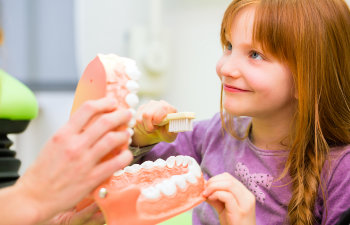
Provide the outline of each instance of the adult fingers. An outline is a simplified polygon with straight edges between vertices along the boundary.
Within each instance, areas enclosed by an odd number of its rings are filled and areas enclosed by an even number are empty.
[[[72,130],[74,132],[80,132],[93,117],[99,114],[103,113],[110,112],[116,109],[117,105],[117,101],[115,99],[111,98],[102,98],[102,99],[86,101],[81,107],[79,107],[77,111],[72,114],[70,119],[68,123],[68,129]]]
[[[82,134],[87,146],[91,146],[101,138],[108,132],[116,129],[120,126],[129,122],[131,118],[131,114],[130,111],[126,110],[118,110],[113,112],[102,115],[86,128],[86,129]]]
[[[92,157],[91,161],[96,164],[101,158],[114,149],[124,144],[128,143],[130,135],[129,132],[125,131],[111,131],[113,132],[109,132],[102,137],[95,145],[91,147],[92,151],[91,155]]]
[[[104,224],[105,222],[104,218],[99,208],[96,203],[93,203],[80,211],[75,213],[69,225],[91,224]]]
[[[130,150],[123,150],[116,156],[106,161],[102,162],[97,165],[96,166],[89,179],[88,180],[95,183],[97,187],[97,185],[98,185],[109,177],[115,172],[123,168],[128,165],[129,165],[133,158],[133,156]]]

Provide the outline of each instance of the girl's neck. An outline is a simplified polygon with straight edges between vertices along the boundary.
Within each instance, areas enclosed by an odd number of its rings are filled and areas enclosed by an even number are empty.
[[[283,116],[281,117],[275,116],[271,118],[252,118],[252,125],[249,136],[253,144],[259,148],[267,150],[288,150],[290,142],[290,132],[292,128],[293,122],[293,114],[288,116]]]

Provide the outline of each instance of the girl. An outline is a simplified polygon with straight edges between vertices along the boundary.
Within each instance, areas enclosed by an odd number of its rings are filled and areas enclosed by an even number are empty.
[[[193,131],[179,134],[168,133],[165,127],[157,126],[167,113],[176,112],[175,108],[163,101],[157,102],[153,101],[139,108],[133,141],[133,146],[149,146],[164,141],[156,145],[141,160],[153,160],[179,154],[192,156],[200,163],[204,176],[209,181],[203,194],[208,200],[193,210],[193,224],[200,224],[335,224],[343,211],[350,207],[350,93],[350,11],[344,0],[234,0],[227,9],[223,18],[221,32],[221,40],[223,47],[223,55],[217,64],[217,73],[222,83],[221,90],[221,112],[209,120],[196,123]]]

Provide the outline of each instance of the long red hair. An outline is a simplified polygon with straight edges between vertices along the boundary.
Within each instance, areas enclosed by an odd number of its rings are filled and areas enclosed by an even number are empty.
[[[221,41],[223,46],[227,45],[226,35],[230,33],[231,24],[238,11],[245,6],[253,4],[256,8],[253,36],[253,42],[260,43],[264,50],[275,56],[287,65],[292,72],[296,91],[298,95],[298,105],[295,117],[295,122],[289,138],[291,142],[289,155],[286,162],[285,169],[281,176],[288,174],[291,178],[292,188],[292,196],[288,206],[288,220],[290,224],[314,224],[313,212],[318,189],[324,186],[321,177],[321,172],[331,147],[350,144],[350,10],[344,0],[235,0],[228,7],[223,17],[221,32]],[[231,134],[237,137],[233,129],[233,117],[223,113],[221,101],[221,113],[224,126]]]

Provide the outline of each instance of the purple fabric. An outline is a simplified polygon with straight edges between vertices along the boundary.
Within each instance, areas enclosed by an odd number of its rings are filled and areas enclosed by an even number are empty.
[[[158,143],[142,160],[155,160],[159,158],[165,159],[172,155],[189,155],[196,159],[200,165],[205,179],[222,173],[227,172],[242,182],[256,197],[256,220],[257,224],[286,224],[287,208],[288,203],[291,196],[290,185],[286,185],[289,180],[288,176],[281,180],[277,180],[283,168],[288,152],[284,150],[278,151],[266,150],[260,149],[253,145],[248,138],[241,141],[234,138],[222,130],[220,115],[216,114],[211,120],[202,121],[195,123],[193,131],[189,132],[180,133],[177,138],[173,143]],[[315,210],[315,215],[319,224],[335,224],[341,213],[350,207],[350,146],[343,148],[332,149],[332,164],[327,163],[323,172],[328,175],[326,184],[327,198],[327,217],[324,207],[322,193],[320,190],[316,203]],[[205,202],[197,206],[193,211],[193,225],[204,224],[212,225],[219,224],[218,216],[213,208]],[[236,129],[240,131],[244,131],[250,122],[250,118],[239,118]]]

